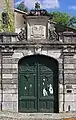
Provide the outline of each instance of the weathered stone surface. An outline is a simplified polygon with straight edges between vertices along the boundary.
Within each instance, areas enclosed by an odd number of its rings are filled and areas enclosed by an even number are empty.
[[[5,111],[12,111],[13,113],[13,102],[12,101],[4,102],[6,101],[2,102],[2,110]]]
[[[67,79],[63,82],[66,84],[76,84],[76,79],[75,78],[73,79]]]
[[[3,94],[3,101],[12,101],[13,98],[11,93],[7,94]]]
[[[62,120],[76,120],[76,118],[65,118]]]
[[[72,63],[70,64],[74,63],[74,57],[72,56],[64,56],[64,62],[65,64],[68,63],[66,64],[70,63]]]
[[[12,64],[18,64],[19,58],[12,58]]]
[[[16,94],[12,94],[12,101],[14,101],[14,102],[18,100],[18,93],[14,93]],[[16,104],[17,104],[17,103],[16,102]]]
[[[64,120],[75,120],[76,118],[76,113],[70,113],[72,112],[68,113],[59,113],[61,114],[53,113],[21,113],[23,114],[19,113],[13,112],[8,112],[4,111],[6,112],[0,112],[0,119],[3,120],[47,120],[45,119],[50,120],[62,120],[64,117]]]
[[[18,101],[13,101],[13,110],[14,112],[18,112]],[[18,98],[17,97],[17,99],[18,99]]]
[[[49,56],[55,58],[56,59],[60,58],[61,52],[62,51],[56,50],[58,51],[50,50],[49,50],[47,54],[46,52],[46,56],[48,53]]]
[[[12,78],[15,79],[19,78],[18,77],[18,74],[16,73],[14,74],[12,74]]]
[[[2,74],[2,78],[4,79],[8,79],[6,78],[11,79],[12,78],[12,74]]]
[[[3,64],[3,68],[12,68],[12,64]]]
[[[12,79],[14,78],[10,79],[6,78],[8,79],[2,79],[2,83],[5,84],[18,84],[18,79]],[[1,80],[0,78],[0,82],[1,84]]]
[[[74,79],[73,80],[75,79],[75,75],[71,73],[66,74],[64,75],[64,79],[72,79],[70,80]]]
[[[3,84],[3,88],[12,89],[16,89],[17,88],[17,84]]]
[[[60,62],[59,64],[59,70],[62,70],[63,68],[63,66]]]
[[[59,74],[59,79],[63,79],[63,75],[61,74]]]
[[[76,110],[76,105],[75,104],[76,102],[72,101],[66,101],[65,104],[65,111],[67,112],[71,111],[69,112],[75,112]]]
[[[66,94],[65,95],[65,99],[66,103],[67,101],[71,102],[69,101],[73,102],[72,101],[74,102],[74,97],[75,97],[73,93],[68,93]]]
[[[59,93],[63,93],[63,84],[59,84]]]
[[[18,64],[12,64],[12,69],[17,69],[18,68]]]
[[[63,101],[59,101],[59,112],[63,112]]]
[[[73,69],[74,68],[74,64],[64,64],[64,69]]]
[[[62,102],[63,100],[63,94],[59,94],[59,102]]]
[[[75,72],[75,70],[73,69],[65,69],[64,72],[64,74],[68,74],[66,73],[70,74],[74,74]]]
[[[23,57],[23,54],[21,53],[14,53],[12,57],[13,58],[19,58],[19,59]]]
[[[3,94],[11,94],[9,93],[17,95],[18,91],[16,88],[9,88],[11,89],[7,88],[3,88]],[[17,100],[16,98],[15,102]]]
[[[11,64],[12,63],[12,59],[10,58],[6,58],[8,57],[2,59],[4,60],[2,61],[4,65],[5,64]]]
[[[76,35],[72,36],[69,34],[71,36],[61,36],[60,39],[62,39],[57,41],[50,40],[52,41],[47,40],[43,41],[36,40],[28,41],[17,41],[17,36],[7,36],[3,37],[4,41],[1,44],[2,62],[0,57],[0,102],[0,110],[1,108],[1,103],[2,105],[2,110],[18,112],[18,64],[19,60],[23,58],[24,57],[32,55],[43,55],[51,57],[49,58],[54,58],[57,62],[58,60],[58,78],[59,76],[58,83],[59,88],[58,90],[58,94],[59,100],[58,98],[59,104],[59,112],[63,112],[63,103],[64,105],[64,111],[67,112],[75,112],[76,110],[76,85],[75,87],[76,81],[76,49],[74,52],[74,49],[76,45],[76,42],[75,44],[71,43],[75,41],[76,37],[75,36]],[[23,114],[18,114],[17,112],[17,116],[16,113],[14,118],[14,115],[9,118],[0,118],[3,119],[9,119],[7,120],[13,119],[17,119],[15,120],[21,119],[41,120],[41,119],[48,120],[55,120],[64,119],[62,118],[68,116],[66,115],[46,113],[45,114],[35,113],[34,115],[30,113],[28,114],[25,113],[25,115]],[[74,114],[70,117],[76,116],[76,113],[74,116]],[[73,37],[74,37],[74,41],[73,40]],[[5,43],[8,42],[9,44]],[[65,87],[68,86],[70,87]],[[69,114],[68,117],[70,116]],[[70,42],[70,46],[69,44]],[[64,59],[63,57],[64,55]],[[3,103],[2,101],[3,99]],[[12,43],[9,43],[10,42]],[[1,97],[2,96],[4,97]]]
[[[68,37],[64,37],[64,42],[67,43],[71,43],[75,41],[72,41],[72,37],[70,36],[66,36]]]
[[[9,68],[3,68],[2,71],[3,74],[7,74],[5,73],[9,74],[13,73],[11,74],[16,73],[18,72],[18,69],[16,68],[11,68],[13,69]],[[1,71],[1,70],[0,69],[0,71]]]

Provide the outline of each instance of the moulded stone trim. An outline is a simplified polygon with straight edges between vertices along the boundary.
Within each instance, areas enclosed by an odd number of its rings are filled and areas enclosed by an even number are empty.
[[[63,93],[61,94],[59,94],[59,102],[63,102]]]
[[[13,112],[18,112],[18,101],[13,101]]]
[[[33,49],[33,52],[32,50],[28,50],[28,55],[34,55],[35,54]],[[27,56],[26,54],[25,56]]]
[[[59,93],[63,93],[63,84],[59,84]]]
[[[47,55],[56,59],[60,58],[61,54],[61,52],[56,52],[49,50],[47,54]]]
[[[12,58],[12,64],[18,64],[18,62],[20,58]],[[21,58],[22,58],[22,57],[21,56]]]
[[[18,93],[14,94],[16,93],[12,94],[12,101],[17,101],[18,99]]]
[[[0,65],[0,70],[1,68],[1,63]]]
[[[18,73],[13,73],[12,76],[13,79],[18,79]]]
[[[63,102],[61,101],[59,101],[59,112],[63,112]]]
[[[0,103],[1,101],[1,89],[0,91]]]
[[[41,53],[42,54],[47,56],[48,55],[48,51],[46,50],[42,50]]]
[[[62,79],[63,77],[63,75],[61,74],[59,74],[59,79]]]
[[[57,62],[58,60],[59,64],[63,64],[62,63],[63,60],[59,58],[57,58]]]

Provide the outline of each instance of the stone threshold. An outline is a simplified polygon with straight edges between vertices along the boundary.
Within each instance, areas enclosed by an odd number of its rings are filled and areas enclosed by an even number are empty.
[[[17,119],[18,120],[44,120],[42,119],[49,120],[63,120],[63,119],[67,120],[65,119],[70,120],[75,119],[76,120],[76,112],[72,113],[71,112],[69,113],[23,113],[9,112],[5,112],[7,111],[1,112],[0,110],[0,118],[4,118],[2,119],[0,120],[6,120],[5,118],[8,118],[6,119],[8,120],[8,119],[11,120],[12,119],[13,120]]]

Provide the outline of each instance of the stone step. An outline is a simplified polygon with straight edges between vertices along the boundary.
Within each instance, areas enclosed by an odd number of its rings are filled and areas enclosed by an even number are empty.
[[[6,112],[1,112],[0,110],[0,120],[76,120],[76,113],[20,113]]]

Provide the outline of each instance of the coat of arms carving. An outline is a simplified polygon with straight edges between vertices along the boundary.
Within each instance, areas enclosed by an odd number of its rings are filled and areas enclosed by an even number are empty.
[[[43,25],[32,25],[31,28],[31,38],[44,38],[45,34],[44,36],[45,32],[44,33],[45,30]]]

